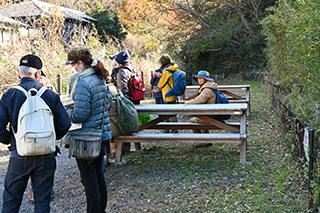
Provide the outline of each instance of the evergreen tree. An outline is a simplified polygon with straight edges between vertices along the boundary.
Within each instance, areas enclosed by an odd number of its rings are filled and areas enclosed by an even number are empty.
[[[112,39],[123,40],[126,38],[127,32],[124,31],[124,29],[116,12],[110,10],[104,9],[102,5],[97,5],[95,9],[91,12],[87,12],[88,15],[98,20],[98,22],[96,25],[101,42],[108,43],[108,40],[111,36]]]

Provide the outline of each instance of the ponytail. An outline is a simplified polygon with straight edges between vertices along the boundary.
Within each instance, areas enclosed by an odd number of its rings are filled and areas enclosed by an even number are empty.
[[[99,76],[100,79],[105,80],[108,82],[109,78],[109,73],[105,68],[102,62],[95,56],[94,55],[93,59],[82,60],[85,66],[87,67],[91,67],[95,70],[95,74]]]
[[[97,65],[93,67],[95,69],[95,73],[103,80],[104,79],[108,81],[109,73],[105,68],[102,62],[100,61],[98,61]]]

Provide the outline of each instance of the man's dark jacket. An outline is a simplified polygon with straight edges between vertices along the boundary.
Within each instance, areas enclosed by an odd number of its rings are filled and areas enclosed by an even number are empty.
[[[26,98],[23,92],[15,88],[11,88],[3,94],[0,103],[0,142],[6,144],[11,144],[9,150],[14,152],[11,153],[11,157],[17,156],[15,139],[12,130],[12,126],[15,132],[17,132],[17,123],[19,111]],[[67,114],[60,100],[60,97],[54,92],[48,89],[47,89],[41,97],[47,104],[50,108],[54,116],[54,122],[56,137],[57,140],[61,139],[68,131],[71,125],[69,116]],[[23,77],[19,85],[28,91],[33,88],[40,90],[42,86],[37,79],[27,77]],[[8,129],[6,127],[10,121],[10,125]]]

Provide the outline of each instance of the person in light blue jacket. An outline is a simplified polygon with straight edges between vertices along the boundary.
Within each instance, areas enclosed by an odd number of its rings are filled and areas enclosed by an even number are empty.
[[[105,180],[103,172],[103,157],[110,149],[110,144],[109,140],[112,138],[109,114],[109,111],[111,107],[112,97],[108,87],[106,86],[104,81],[110,76],[108,72],[98,58],[94,57],[92,58],[89,48],[83,47],[74,47],[68,54],[68,60],[63,64],[68,65],[70,64],[78,73],[78,81],[75,86],[71,97],[74,101],[74,108],[66,108],[66,111],[70,118],[72,123],[82,123],[82,128],[92,128],[97,130],[101,128],[103,107],[105,104],[103,124],[102,144],[100,156],[93,160],[76,159],[78,167],[80,172],[82,184],[84,185],[86,194],[87,204],[87,213],[97,213],[104,212],[107,204],[107,192]]]

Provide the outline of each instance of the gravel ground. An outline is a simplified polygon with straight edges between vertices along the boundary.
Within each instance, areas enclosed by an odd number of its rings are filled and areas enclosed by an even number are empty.
[[[61,149],[61,156],[56,157],[57,166],[51,203],[51,212],[61,213],[59,212],[72,213],[81,213],[86,212],[86,199],[84,190],[80,180],[80,176],[75,159],[68,157],[68,150],[63,147]],[[112,164],[106,166],[105,175],[108,187],[108,206],[106,210],[108,212],[125,212],[118,209],[113,201],[118,198],[117,191],[112,185],[113,175],[115,171],[118,175],[127,169],[128,169],[128,165],[116,165]],[[2,198],[5,175],[6,174],[9,158],[9,153],[4,145],[0,144],[0,203],[2,203]],[[24,194],[22,203],[19,212],[24,213],[34,212],[33,207],[33,202],[28,200],[28,197],[31,189],[30,180]],[[123,186],[120,186],[120,194],[127,190],[127,186],[129,187],[135,186],[135,183],[127,183],[125,178],[123,182]],[[121,206],[126,205],[125,200],[122,199]],[[143,144],[142,148],[146,148],[150,144]]]
[[[84,191],[81,184],[78,169],[74,158],[69,159],[68,154],[68,150],[64,148],[61,149],[62,155],[57,157],[56,156],[57,168],[55,175],[55,179],[53,192],[51,204],[51,212],[85,212],[86,207],[85,202]],[[0,203],[2,203],[2,199],[4,180],[7,169],[9,157],[9,152],[5,151],[6,147],[2,145],[1,148],[2,154],[0,164]],[[27,188],[25,191],[22,203],[20,208],[20,212],[33,212],[33,202],[28,199],[29,194],[31,187],[29,182]]]

